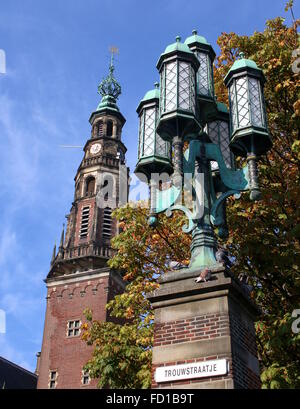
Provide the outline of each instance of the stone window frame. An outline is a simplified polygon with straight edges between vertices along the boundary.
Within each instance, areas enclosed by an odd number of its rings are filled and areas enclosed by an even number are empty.
[[[68,338],[72,338],[80,336],[81,332],[81,326],[82,324],[80,319],[74,319],[72,320],[68,320],[67,324],[66,337]],[[78,323],[77,325],[75,324]]]
[[[83,205],[82,209],[81,210],[81,217],[79,235],[79,239],[87,239],[89,234],[90,218],[91,209],[91,205]]]
[[[58,376],[58,371],[53,369],[51,370],[49,370],[49,376],[48,389],[56,389]],[[52,375],[55,374],[54,376]]]
[[[86,386],[90,384],[91,380],[89,373],[89,371],[87,370],[82,369],[82,371],[81,382],[83,386]]]

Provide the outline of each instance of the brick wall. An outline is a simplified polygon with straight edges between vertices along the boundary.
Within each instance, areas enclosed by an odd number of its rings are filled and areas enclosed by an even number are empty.
[[[235,388],[255,389],[260,388],[260,380],[258,375],[250,369],[246,360],[243,360],[236,347],[237,345],[245,350],[255,358],[257,353],[254,328],[252,320],[248,317],[242,314],[224,312],[220,313],[200,315],[192,318],[160,323],[155,323],[154,336],[154,347],[159,347],[181,343],[187,343],[199,340],[210,340],[231,335],[232,354],[222,354],[187,360],[165,362],[161,364],[153,365],[152,370],[152,387],[171,387],[190,384],[192,389],[194,383],[213,382],[225,379],[233,379]],[[199,362],[225,358],[229,363],[229,373],[225,376],[208,377],[199,379],[181,380],[169,382],[164,382],[158,385],[155,381],[154,374],[157,367],[167,366]]]
[[[230,328],[233,344],[233,369],[235,388],[240,389],[246,388],[249,389],[257,389],[261,387],[260,377],[250,369],[246,361],[242,359],[237,350],[236,346],[240,346],[250,353],[252,356],[257,357],[256,337],[253,322],[249,321],[246,316],[240,313],[235,313],[231,311],[230,314]]]
[[[57,372],[57,388],[96,388],[96,381],[92,379],[89,385],[82,385],[82,369],[85,364],[90,358],[93,350],[93,346],[88,346],[79,336],[73,337],[67,337],[67,322],[70,320],[80,320],[84,323],[85,319],[83,312],[85,308],[91,308],[93,311],[93,319],[106,321],[107,315],[105,307],[110,291],[115,292],[122,292],[121,288],[116,282],[112,280],[109,275],[102,278],[97,278],[64,285],[62,284],[48,288],[47,301],[47,306],[44,331],[42,350],[40,361],[40,372],[38,382],[38,388],[48,388],[49,378],[49,371],[53,370]]]
[[[224,313],[219,313],[217,314],[210,314],[200,315],[192,318],[155,324],[154,335],[154,347],[173,344],[190,342],[198,340],[207,340],[229,335],[230,327],[228,314]],[[209,377],[197,379],[181,380],[169,382],[164,382],[159,386],[168,387],[190,384],[192,389],[194,383],[206,382],[231,378],[232,374],[231,356],[223,354],[188,360],[174,361],[152,366],[152,387],[155,388],[159,387],[154,378],[155,369],[159,366],[167,366],[201,362],[209,360],[222,359],[227,359],[230,363],[229,367],[230,371],[227,376]]]
[[[193,318],[184,320],[172,321],[165,323],[155,324],[154,346],[158,346],[186,342],[194,341],[202,339],[210,339],[222,336],[229,335],[229,319],[228,314],[209,314],[197,316]]]

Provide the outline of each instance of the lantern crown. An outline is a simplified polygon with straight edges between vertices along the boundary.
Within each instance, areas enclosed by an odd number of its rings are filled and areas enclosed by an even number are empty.
[[[255,75],[260,77],[265,82],[265,78],[262,69],[258,67],[256,63],[253,60],[245,58],[245,55],[242,51],[239,55],[240,59],[236,60],[228,72],[224,79],[225,86],[226,85],[227,85],[233,75],[243,71],[247,71]]]
[[[167,46],[163,54],[168,54],[175,51],[179,51],[184,52],[191,53],[191,52],[189,48],[186,44],[181,42],[181,37],[177,35],[175,43],[173,43]]]
[[[193,34],[185,39],[184,44],[188,45],[188,46],[192,45],[196,43],[201,44],[210,45],[207,41],[205,37],[198,35],[197,30],[193,30],[192,33]]]
[[[176,58],[176,57],[182,60],[187,60],[191,62],[196,70],[199,68],[199,63],[195,57],[193,53],[187,45],[181,42],[181,37],[177,35],[175,43],[173,43],[167,46],[164,52],[161,54],[156,66],[159,72],[164,62],[170,59]]]
[[[137,109],[138,114],[141,108],[144,103],[149,102],[155,99],[158,99],[159,101],[160,94],[159,87],[159,83],[157,82],[154,83],[155,88],[151,90],[148,91],[140,102]]]
[[[192,36],[187,37],[184,43],[189,47],[191,51],[195,52],[196,51],[204,52],[208,54],[211,60],[212,63],[216,55],[211,45],[207,42],[206,38],[197,34],[197,30],[193,30],[192,32]]]

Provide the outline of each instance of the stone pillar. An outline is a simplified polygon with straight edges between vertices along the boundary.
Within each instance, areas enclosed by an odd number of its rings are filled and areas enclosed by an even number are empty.
[[[153,351],[152,374],[152,388],[167,388],[236,389],[240,388],[251,389],[260,388],[259,368],[255,338],[254,321],[259,311],[239,282],[227,274],[223,266],[219,264],[214,267],[210,281],[197,283],[194,280],[199,276],[199,272],[185,270],[171,271],[160,278],[160,288],[148,296],[155,313],[154,346]]]

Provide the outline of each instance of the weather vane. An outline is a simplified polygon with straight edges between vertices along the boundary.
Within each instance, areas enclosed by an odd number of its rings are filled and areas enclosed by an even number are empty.
[[[113,62],[114,54],[119,54],[119,50],[118,47],[114,46],[110,46],[109,50],[111,54],[111,66],[113,66]]]

